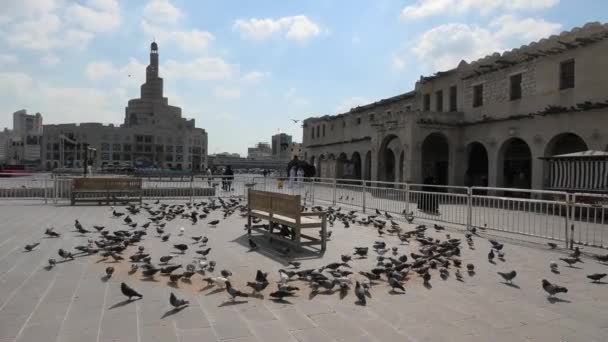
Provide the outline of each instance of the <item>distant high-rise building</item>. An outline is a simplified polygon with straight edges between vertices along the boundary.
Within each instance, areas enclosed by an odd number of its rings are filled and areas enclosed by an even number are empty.
[[[248,148],[248,153],[247,157],[248,159],[259,160],[268,160],[272,159],[272,148],[271,148],[269,143],[265,142],[258,142],[255,147],[252,147]]]
[[[272,156],[274,160],[286,160],[286,161],[290,160],[291,154],[290,150],[290,146],[292,142],[292,136],[284,133],[280,133],[272,136]]]
[[[22,165],[24,164],[38,166],[40,162],[40,152],[43,129],[42,116],[39,112],[33,115],[27,114],[26,110],[20,110],[13,113],[13,130],[6,129],[0,133],[0,163],[15,165]]]

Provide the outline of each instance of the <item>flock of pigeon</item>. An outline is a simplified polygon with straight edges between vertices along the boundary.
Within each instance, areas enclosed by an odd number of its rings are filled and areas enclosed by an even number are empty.
[[[405,293],[405,281],[420,277],[425,287],[430,287],[431,275],[438,273],[441,279],[446,280],[452,271],[457,281],[464,281],[464,268],[469,276],[475,276],[475,265],[471,263],[464,265],[460,257],[464,240],[451,237],[442,225],[434,224],[431,228],[421,224],[410,230],[403,229],[389,213],[376,210],[375,215],[367,215],[339,208],[317,206],[303,210],[326,211],[330,228],[340,222],[346,230],[352,223],[367,227],[373,226],[380,238],[370,246],[354,246],[352,254],[343,254],[340,259],[318,268],[301,269],[301,263],[292,258],[292,251],[284,246],[277,251],[284,256],[290,267],[278,269],[278,276],[268,295],[273,301],[284,302],[289,297],[296,297],[300,290],[297,284],[306,284],[310,287],[309,298],[319,293],[330,294],[338,292],[341,299],[347,296],[353,286],[357,305],[365,305],[371,297],[370,289],[382,283],[392,293]],[[139,272],[142,279],[153,279],[157,276],[167,277],[169,283],[174,285],[181,281],[192,284],[197,277],[210,288],[215,287],[226,292],[231,301],[239,297],[264,298],[263,292],[270,286],[272,279],[268,280],[268,272],[257,270],[255,278],[238,286],[243,286],[240,291],[233,283],[231,270],[220,269],[216,261],[212,260],[208,237],[201,235],[190,236],[191,243],[173,243],[169,223],[177,218],[192,221],[193,231],[200,232],[204,230],[201,222],[215,212],[220,212],[224,220],[235,213],[244,218],[247,216],[247,207],[240,198],[217,198],[197,203],[177,204],[166,204],[159,201],[137,205],[126,205],[123,213],[112,207],[111,214],[124,228],[111,230],[103,226],[93,225],[87,229],[76,219],[74,223],[75,232],[87,238],[87,243],[76,247],[72,250],[58,249],[59,259],[49,259],[47,269],[51,270],[59,264],[81,256],[95,256],[116,262],[130,261],[129,275],[134,276]],[[172,245],[176,253],[165,255],[153,255],[154,251],[146,249],[143,242],[151,237]],[[495,263],[495,259],[505,261],[504,245],[489,238],[490,243],[488,257],[489,263]],[[552,297],[559,293],[569,292],[566,288],[542,279],[542,288]],[[466,232],[464,241],[469,249],[475,249],[475,239],[482,239],[476,228]],[[375,267],[358,272],[352,268],[360,259],[375,258]],[[130,300],[144,296],[123,281],[120,290]],[[570,266],[582,262],[580,249],[576,248],[569,257],[559,258]],[[172,262],[177,255],[184,255],[194,249],[193,261],[185,265]],[[172,291],[169,302],[174,308],[182,308],[188,305],[188,301],[178,298]],[[497,273],[508,284],[512,284],[517,275],[516,270]],[[60,239],[63,235],[48,227],[43,233],[48,237]],[[417,253],[401,254],[398,247],[404,245],[410,248],[417,247]],[[596,273],[586,276],[594,282],[598,282],[605,277],[606,273]],[[446,234],[444,239],[433,238],[426,233],[431,230]],[[109,266],[104,270],[106,280],[113,276],[116,268]],[[290,228],[284,226],[276,233],[288,236],[293,233]],[[403,212],[404,219],[413,226],[414,214]],[[251,251],[260,248],[253,238],[249,237],[248,241]],[[205,222],[207,226],[216,227],[222,220],[216,219]],[[608,255],[597,255],[597,261],[608,264]],[[25,245],[26,252],[32,252],[40,243]],[[555,273],[559,273],[556,262],[551,262],[550,269]],[[253,223],[262,227],[269,227],[255,218]],[[182,226],[177,233],[182,237],[187,231]],[[386,241],[393,237],[395,245],[391,246]],[[557,245],[548,242],[549,248],[556,249]],[[327,230],[327,239],[331,238],[332,230]],[[140,224],[141,219],[143,215],[146,223]]]

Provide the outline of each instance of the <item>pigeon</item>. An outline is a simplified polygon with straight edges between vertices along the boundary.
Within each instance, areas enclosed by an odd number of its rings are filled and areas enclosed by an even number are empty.
[[[90,231],[86,230],[78,220],[75,220],[74,226],[77,231],[82,234],[90,233]]]
[[[580,262],[582,261],[578,258],[561,258],[559,259],[565,262],[571,267],[578,262]]]
[[[258,247],[256,243],[250,238],[249,237],[248,241],[250,248],[251,251],[256,250]]]
[[[280,301],[283,301],[285,297],[293,297],[294,295],[294,293],[284,290],[277,290],[277,291],[270,293],[270,297]]]
[[[170,237],[170,233],[168,234],[167,234],[161,237],[161,240],[164,242],[168,241],[169,237]]]
[[[58,255],[62,257],[64,259],[74,259],[74,258],[71,252],[68,252],[63,249],[59,249],[58,251]]]
[[[460,271],[460,269],[456,269],[455,276],[458,281],[463,281],[463,277]]]
[[[182,265],[173,265],[171,266],[167,266],[160,269],[160,272],[163,274],[169,274],[178,269],[182,267]]]
[[[299,269],[301,265],[301,262],[295,261],[290,261],[289,264],[290,265],[294,268],[297,269]]]
[[[391,288],[391,292],[395,292],[395,288],[399,289],[403,292],[405,292],[405,289],[402,284],[399,283],[395,278],[391,277],[389,277],[388,280],[388,282]]]
[[[173,245],[174,248],[180,250],[182,254],[185,254],[185,252],[188,248],[188,245],[186,244],[177,244]]]
[[[363,305],[364,307],[366,304],[366,299],[365,290],[358,281],[357,281],[355,285],[355,294],[358,299],[359,304]]]
[[[495,256],[494,251],[492,248],[488,254],[488,260],[491,264],[492,263]]]
[[[143,298],[143,295],[142,295],[132,288],[127,285],[126,283],[122,282],[121,285],[121,290],[122,294],[128,297],[129,301],[131,301],[132,297],[136,297]]]
[[[110,267],[112,266],[105,268],[105,272],[107,276],[107,277],[111,277],[113,275],[114,271],[114,267]]]
[[[50,227],[45,230],[44,234],[50,237],[59,237],[62,235],[59,233],[55,232],[53,227]]]
[[[221,269],[220,273],[222,277],[228,278],[232,276],[232,272],[228,270],[224,270],[226,269],[222,270]]]
[[[240,291],[232,287],[230,281],[226,281],[225,286],[226,284],[226,292],[230,295],[232,300],[234,301],[236,297],[248,297],[250,296],[246,293]]]
[[[175,308],[180,308],[180,307],[189,305],[189,303],[188,301],[183,299],[179,299],[175,296],[173,292],[171,292],[170,297],[170,304]]]
[[[268,274],[269,273],[262,272],[261,270],[257,270],[255,281],[258,282],[268,282],[267,278]]]
[[[551,249],[555,249],[557,248],[557,244],[552,242],[548,242],[547,244]]]
[[[550,282],[543,278],[542,282],[542,286],[545,291],[549,294],[549,297],[553,297],[556,294],[561,292],[566,293],[568,292],[568,289],[564,287],[555,284],[551,284]]]
[[[424,284],[429,284],[429,283],[431,279],[431,275],[428,271],[423,274],[423,278]]]
[[[170,280],[170,284],[171,283],[175,284],[179,279],[183,277],[183,274],[181,273],[179,274],[170,274],[169,276]]]
[[[247,286],[251,288],[252,288],[254,293],[258,293],[264,290],[269,284],[268,282],[260,282],[257,281],[253,282],[247,282],[246,285]]]
[[[606,277],[607,274],[605,273],[593,273],[595,274],[587,275],[587,278],[591,279],[594,283],[598,283],[602,278]]]
[[[160,258],[160,262],[163,264],[167,264],[173,257],[174,256],[168,255],[166,256],[161,256]]]
[[[49,260],[48,258],[48,263],[50,268],[54,267],[55,265],[56,267],[56,260],[52,258],[50,258]]]
[[[38,242],[36,243],[24,245],[26,246],[24,247],[26,251],[30,252],[31,251],[41,243]]]
[[[345,254],[341,255],[341,261],[344,263],[346,263],[352,260],[352,256],[348,255],[343,255]]]
[[[105,226],[103,226],[93,225],[93,228],[97,230],[99,232],[100,232],[105,229]]]
[[[146,278],[151,278],[157,273],[161,270],[157,268],[150,268],[142,271],[142,275]]]
[[[516,276],[517,274],[515,270],[513,270],[513,271],[505,273],[506,272],[497,272],[503,279],[509,283],[512,283],[512,281]]]
[[[194,251],[198,254],[200,254],[204,259],[208,255],[211,250],[211,248],[206,248],[208,249]]]

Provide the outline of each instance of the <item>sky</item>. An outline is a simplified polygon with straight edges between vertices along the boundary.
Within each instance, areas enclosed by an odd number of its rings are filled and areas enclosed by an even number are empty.
[[[345,112],[353,107],[410,91],[419,77],[455,67],[460,60],[472,61],[497,51],[505,51],[592,21],[607,22],[608,0],[225,0],[0,0],[0,127],[12,127],[12,112],[25,108],[30,113],[41,112],[45,123],[99,122],[117,124],[123,122],[127,100],[139,97],[139,86],[144,82],[150,43],[154,38],[159,43],[160,75],[165,79],[165,92],[170,104],[182,107],[183,117],[196,119],[196,126],[208,130],[209,153],[235,152],[245,156],[247,148],[280,132],[290,133],[295,141],[302,141],[301,125],[290,120]]]

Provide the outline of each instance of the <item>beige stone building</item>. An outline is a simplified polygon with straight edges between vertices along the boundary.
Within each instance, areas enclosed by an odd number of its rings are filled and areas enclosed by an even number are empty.
[[[432,176],[441,184],[462,185],[484,185],[500,187],[543,188],[547,183],[548,168],[540,157],[585,150],[608,150],[608,24],[590,23],[584,26],[502,53],[497,53],[469,63],[463,61],[453,69],[420,78],[413,91],[353,109],[344,114],[310,118],[304,121],[303,135],[304,157],[316,166],[320,177],[331,177],[420,183]]]
[[[159,63],[158,46],[154,41],[151,45],[150,62],[146,69],[146,82],[142,84],[140,98],[130,100],[125,110],[124,122],[120,125],[92,123],[44,125],[42,156],[43,167],[50,169],[61,167],[82,167],[85,143],[97,150],[94,162],[95,167],[114,166],[155,167],[168,169],[189,170],[205,170],[207,163],[207,134],[204,129],[196,128],[194,119],[182,118],[181,108],[167,104],[168,100],[163,94],[163,79],[159,77]]]
[[[12,130],[6,129],[0,133],[0,164],[17,165],[26,165],[37,168],[40,164],[40,156],[43,125],[43,119],[41,113],[31,114],[27,114],[27,110],[20,110],[13,113],[13,126]]]

